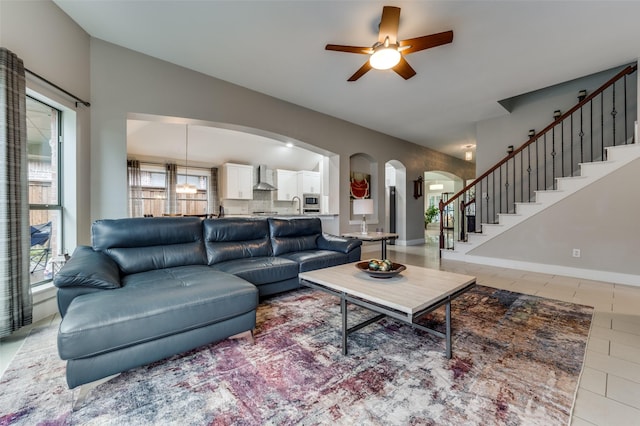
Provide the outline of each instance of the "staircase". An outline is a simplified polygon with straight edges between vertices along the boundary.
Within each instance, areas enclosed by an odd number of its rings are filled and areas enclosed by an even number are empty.
[[[530,131],[528,140],[448,200],[440,203],[440,251],[441,258],[476,263],[485,263],[490,260],[474,254],[474,250],[508,230],[513,228],[640,157],[640,146],[634,137],[634,123],[637,119],[637,96],[635,88],[631,89],[626,78],[636,79],[637,64],[632,64],[621,71],[602,86],[587,96],[585,91],[580,92],[577,104],[563,115],[559,110],[554,112],[555,120],[540,132]],[[445,235],[444,214],[456,210],[456,229]],[[466,216],[470,213],[475,216],[475,228],[470,230],[465,222]]]
[[[499,213],[497,223],[483,223],[481,226],[482,232],[467,233],[467,241],[457,241],[453,249],[441,251],[441,258],[446,259],[464,261],[474,263],[473,255],[468,253],[481,245],[532,217],[542,211],[559,202],[578,191],[640,157],[640,144],[630,144],[615,146],[605,148],[607,161],[580,163],[579,173],[573,176],[556,178],[556,189],[542,190],[535,191],[535,198],[530,202],[515,202],[515,213]]]

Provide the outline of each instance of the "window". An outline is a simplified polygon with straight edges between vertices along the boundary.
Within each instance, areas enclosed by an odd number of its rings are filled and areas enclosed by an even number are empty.
[[[61,123],[62,115],[61,111],[28,96],[26,100],[27,124],[27,148],[31,236],[29,254],[30,262],[31,284],[37,285],[51,280],[53,272],[53,257],[63,253],[62,241],[61,168],[60,148],[61,136]]]
[[[186,176],[187,183],[193,185],[197,188],[197,193],[193,194],[177,194],[177,208],[176,213],[181,213],[184,215],[199,215],[209,213],[207,193],[208,188],[207,184],[208,180],[204,174],[207,170],[202,170],[191,168],[189,168],[189,175]],[[178,168],[177,185],[185,183],[185,171]]]
[[[129,173],[129,188],[135,187],[135,182],[138,178],[141,186],[139,191],[129,191],[130,197],[130,206],[139,206],[130,210],[130,216],[151,216],[156,217],[168,214],[177,215],[200,215],[209,213],[208,183],[210,171],[206,169],[189,168],[186,182],[193,185],[198,189],[195,194],[174,193],[176,197],[168,197],[166,166],[152,163],[139,163],[139,179],[135,167],[130,162]],[[185,168],[176,167],[176,184],[183,184],[185,180]],[[175,201],[175,205],[171,206],[171,198]]]

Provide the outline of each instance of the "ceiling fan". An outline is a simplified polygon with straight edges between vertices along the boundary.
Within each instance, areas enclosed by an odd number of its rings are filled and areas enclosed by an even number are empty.
[[[356,81],[371,69],[392,69],[406,80],[414,76],[416,72],[405,59],[404,55],[450,43],[453,39],[453,30],[404,40],[397,40],[400,14],[400,7],[384,6],[379,27],[378,41],[371,47],[361,47],[327,44],[325,50],[371,55],[369,60],[348,79],[348,81]]]

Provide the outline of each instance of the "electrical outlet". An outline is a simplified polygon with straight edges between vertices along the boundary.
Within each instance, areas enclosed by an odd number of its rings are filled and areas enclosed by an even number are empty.
[[[581,256],[581,250],[579,249],[574,248],[572,251],[572,256],[576,258],[580,258]]]

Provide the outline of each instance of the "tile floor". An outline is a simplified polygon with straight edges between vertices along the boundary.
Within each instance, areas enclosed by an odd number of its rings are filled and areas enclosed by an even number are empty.
[[[576,426],[591,425],[640,425],[640,287],[635,287],[581,279],[449,261],[439,259],[435,237],[428,235],[427,245],[407,247],[388,245],[388,257],[397,262],[447,270],[476,276],[478,284],[593,306],[595,311],[588,343],[583,373],[579,385],[571,424]],[[29,330],[28,328],[0,341],[0,372],[4,372],[11,359],[20,347]],[[362,258],[373,257],[378,253],[379,245],[366,245]],[[47,325],[60,320],[58,315],[39,322],[33,326]]]

